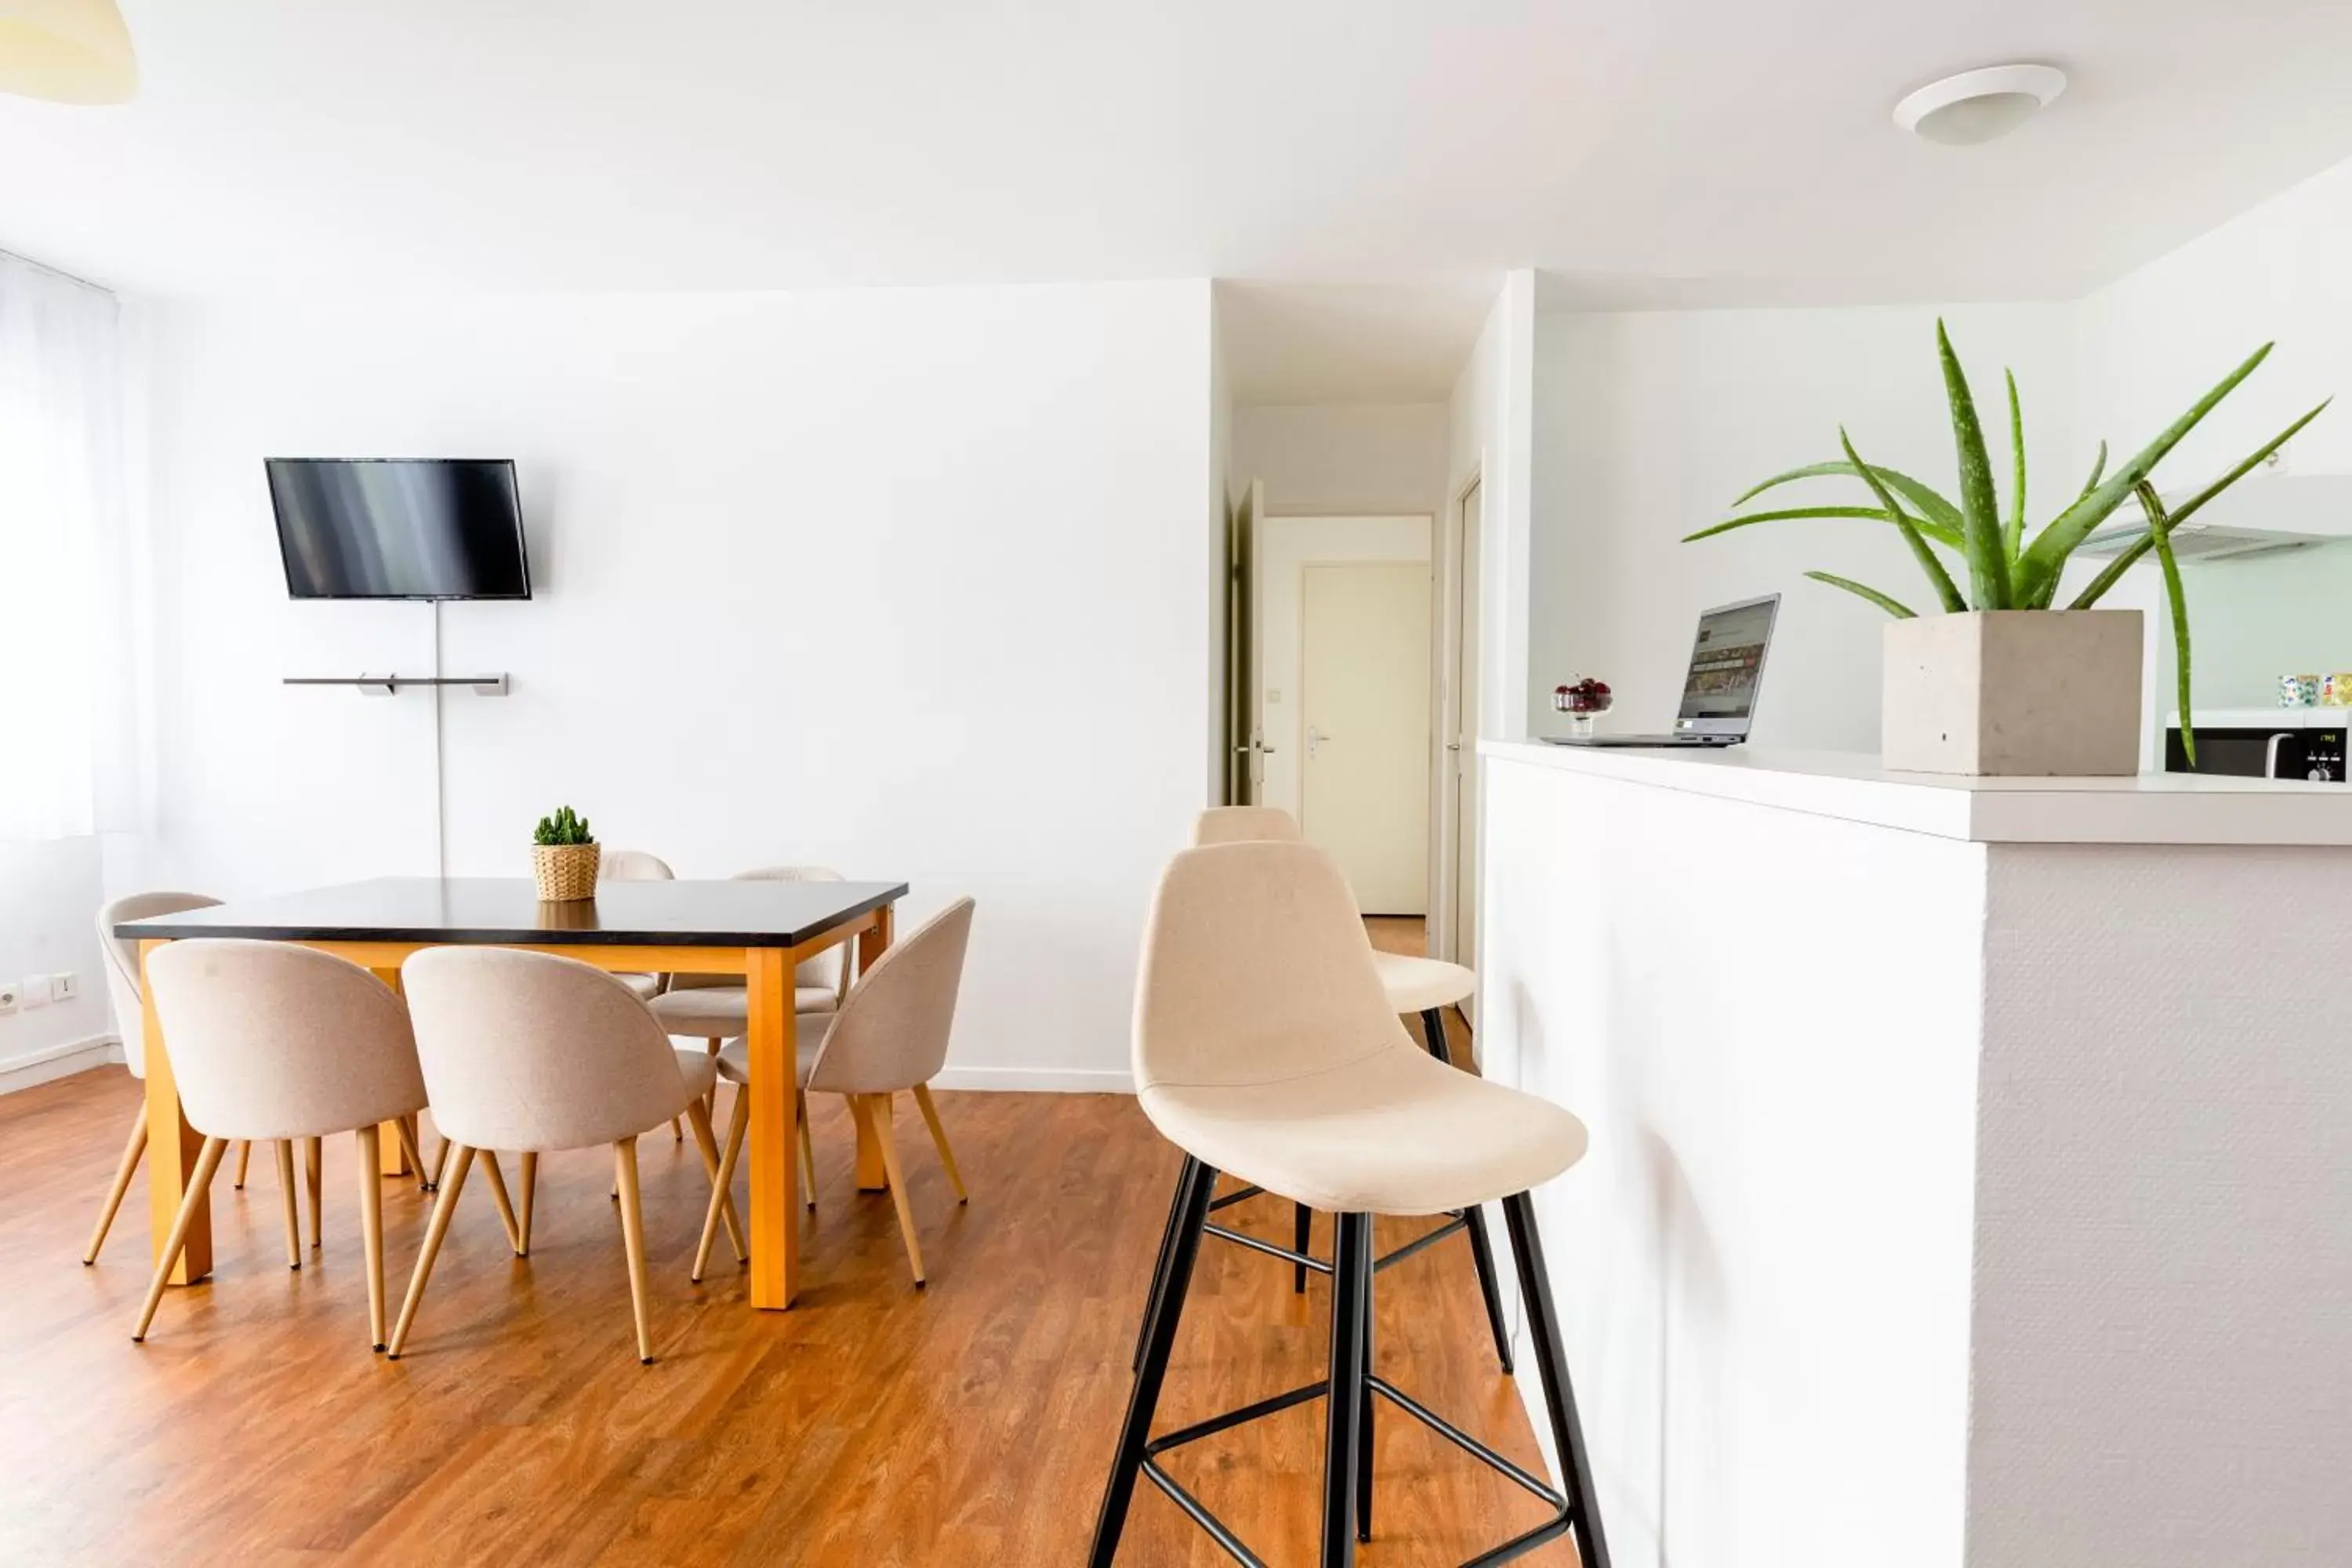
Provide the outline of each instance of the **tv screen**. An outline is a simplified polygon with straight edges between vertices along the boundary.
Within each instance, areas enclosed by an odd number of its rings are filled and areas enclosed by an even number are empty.
[[[289,591],[295,599],[529,599],[530,591],[513,464],[508,460],[270,458],[266,463]]]

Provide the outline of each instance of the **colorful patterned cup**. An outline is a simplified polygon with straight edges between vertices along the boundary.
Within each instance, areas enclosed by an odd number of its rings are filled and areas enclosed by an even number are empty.
[[[2324,677],[2320,699],[2321,705],[2332,707],[2352,707],[2352,671],[2336,671]]]
[[[2317,675],[2290,675],[2281,677],[2279,683],[2279,705],[2283,708],[2305,708],[2317,705],[2320,700],[2321,679]]]

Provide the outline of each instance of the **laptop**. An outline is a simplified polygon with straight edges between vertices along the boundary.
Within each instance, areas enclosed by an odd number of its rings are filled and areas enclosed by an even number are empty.
[[[1673,733],[1542,738],[1550,744],[1592,748],[1710,748],[1741,744],[1748,736],[1757,691],[1779,604],[1778,594],[1706,610],[1699,619],[1680,707]]]

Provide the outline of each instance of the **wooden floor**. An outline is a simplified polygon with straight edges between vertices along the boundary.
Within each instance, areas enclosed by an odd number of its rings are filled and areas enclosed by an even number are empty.
[[[329,1147],[325,1243],[298,1273],[285,1268],[274,1161],[259,1151],[244,1193],[219,1183],[214,1279],[168,1293],[146,1344],[128,1339],[149,1266],[144,1206],[135,1191],[96,1268],[77,1261],[137,1097],[128,1075],[110,1068],[0,1099],[0,1563],[565,1563],[1055,1565],[1082,1562],[1129,1382],[1128,1355],[1179,1160],[1126,1097],[944,1094],[939,1098],[974,1199],[958,1209],[908,1103],[899,1113],[930,1287],[911,1289],[887,1196],[851,1191],[849,1121],[829,1096],[815,1108],[821,1205],[804,1230],[805,1294],[790,1314],[753,1314],[732,1270],[698,1289],[687,1278],[707,1189],[691,1147],[656,1134],[643,1144],[657,1359],[637,1365],[607,1154],[593,1151],[545,1159],[532,1257],[514,1259],[480,1183],[470,1183],[405,1358],[394,1364],[369,1350],[351,1140]],[[1320,1376],[1329,1300],[1319,1279],[1296,1299],[1285,1265],[1210,1241],[1182,1322],[1161,1427]],[[1497,1373],[1465,1243],[1454,1238],[1380,1277],[1381,1371],[1530,1467],[1538,1455],[1515,1388]],[[1379,1424],[1377,1531],[1365,1564],[1454,1563],[1543,1518],[1542,1505],[1387,1409]],[[1276,1565],[1313,1561],[1323,1415],[1317,1403],[1185,1449],[1171,1466]],[[1122,1564],[1212,1564],[1228,1561],[1148,1485],[1139,1491]],[[422,1235],[427,1203],[408,1181],[385,1181],[385,1218],[394,1303]],[[1287,1206],[1263,1197],[1226,1212],[1243,1228],[1287,1240]],[[1382,1223],[1383,1247],[1409,1237],[1426,1221]],[[1524,1561],[1573,1563],[1564,1543]]]

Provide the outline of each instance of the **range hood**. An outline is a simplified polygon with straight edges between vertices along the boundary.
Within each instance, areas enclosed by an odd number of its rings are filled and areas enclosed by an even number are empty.
[[[2172,537],[2176,556],[2184,561],[2214,562],[2293,551],[2352,537],[2352,475],[2310,475],[2269,473],[2250,476],[2175,529]],[[2075,553],[2095,558],[2116,556],[2147,535],[2146,522],[2137,517],[2137,508],[2126,503],[2133,521],[2113,523],[2091,534]],[[2168,504],[2184,503],[2193,490],[2165,495]]]

